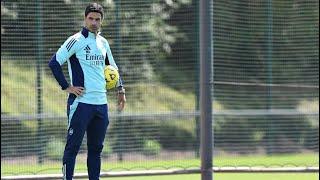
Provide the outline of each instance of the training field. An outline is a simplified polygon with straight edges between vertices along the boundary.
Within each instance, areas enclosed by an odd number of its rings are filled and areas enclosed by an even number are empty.
[[[263,164],[267,167],[277,167],[277,164],[286,164],[289,166],[303,166],[311,163],[313,167],[319,166],[318,162],[319,162],[318,156],[314,154],[305,154],[304,156],[291,154],[293,155],[263,156],[250,156],[238,158],[234,161],[232,157],[218,157],[214,159],[215,165],[219,167],[228,166],[240,166],[246,164],[249,168]],[[315,180],[319,178],[319,173],[216,173],[214,175],[214,180],[257,180],[255,179],[264,180]],[[1,164],[1,175],[4,176],[16,174],[43,174],[60,173],[60,163],[56,162],[55,164],[45,165],[20,166],[11,164],[11,166]],[[187,175],[173,175],[151,176],[144,176],[116,177],[102,178],[100,179],[117,180],[194,180],[201,179],[201,174],[189,174]],[[133,170],[137,163],[116,163],[106,162],[102,165],[104,170],[117,169],[131,169]],[[151,167],[162,167],[170,169],[170,164],[174,163],[174,161],[152,161],[145,165],[145,169],[154,169]],[[199,167],[200,165],[200,161],[195,159],[193,160],[187,160],[183,163],[180,163],[181,167],[188,168],[192,164]],[[78,164],[76,167],[76,173],[82,172],[86,172],[86,168],[85,164]]]
[[[279,164],[281,164],[285,167],[305,167],[309,166],[318,167],[319,165],[319,155],[311,153],[313,154],[294,154],[266,156],[260,156],[256,155],[252,156],[241,156],[236,158],[232,156],[222,156],[214,158],[214,163],[213,163],[215,167],[238,167],[242,166],[249,167],[279,167]],[[102,171],[119,170],[143,170],[150,169],[154,170],[157,167],[161,167],[161,169],[168,169],[172,168],[172,165],[175,164],[181,168],[187,169],[191,167],[200,167],[200,159],[188,159],[183,160],[175,160],[157,161],[157,160],[140,163],[138,162],[114,162],[106,161],[102,162]],[[46,164],[40,165],[36,164],[17,164],[10,161],[6,162],[2,159],[1,166],[1,175],[4,176],[16,174],[18,175],[31,174],[44,174],[61,173],[61,165],[60,161],[51,162]],[[86,166],[85,162],[77,161],[80,162],[76,165],[75,169],[75,173],[86,172]]]
[[[289,173],[291,174],[283,173],[233,173],[229,174],[223,173],[215,173],[214,176],[214,180],[315,180],[319,179],[319,174],[317,173]],[[198,175],[172,175],[168,176],[161,176],[139,177],[135,177],[113,178],[103,178],[101,179],[116,180],[168,180],[200,180],[202,176]]]

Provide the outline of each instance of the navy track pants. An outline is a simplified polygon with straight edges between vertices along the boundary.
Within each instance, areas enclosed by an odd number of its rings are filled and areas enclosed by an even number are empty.
[[[95,105],[87,104],[79,102],[72,102],[72,105],[68,104],[67,112],[68,114],[68,126],[67,141],[64,152],[63,159],[63,173],[64,179],[68,180],[72,180],[75,165],[76,157],[80,148],[85,132],[87,132],[87,147],[88,151],[87,156],[87,166],[88,170],[89,180],[98,180],[99,178],[101,166],[101,153],[103,148],[103,144],[109,122],[108,115],[108,107],[106,104],[102,105]]]

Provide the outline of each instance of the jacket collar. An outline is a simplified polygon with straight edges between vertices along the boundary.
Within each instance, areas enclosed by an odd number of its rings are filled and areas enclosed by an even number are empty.
[[[96,38],[96,34],[89,31],[86,27],[83,27],[81,31],[81,33],[85,38],[89,38],[87,37],[92,38]],[[101,33],[99,32],[97,34],[98,35]]]

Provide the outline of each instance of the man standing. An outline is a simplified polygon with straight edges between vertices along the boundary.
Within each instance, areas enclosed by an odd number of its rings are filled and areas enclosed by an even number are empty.
[[[82,142],[85,132],[87,132],[87,143],[88,151],[87,160],[88,174],[90,180],[95,180],[99,179],[101,164],[101,154],[103,147],[103,143],[109,122],[106,89],[106,83],[104,73],[104,69],[106,65],[111,65],[118,69],[113,57],[107,40],[100,35],[100,29],[103,18],[103,10],[102,6],[96,3],[91,3],[86,7],[84,19],[85,27],[79,32],[68,38],[53,56],[49,63],[49,65],[55,78],[63,90],[69,93],[67,104],[68,125],[67,140],[63,157],[63,175],[64,179],[71,180],[73,176],[76,157]],[[120,79],[117,85],[118,91],[118,110],[122,110],[126,101],[124,88],[120,77]],[[66,80],[61,67],[67,61],[70,80],[70,85]]]

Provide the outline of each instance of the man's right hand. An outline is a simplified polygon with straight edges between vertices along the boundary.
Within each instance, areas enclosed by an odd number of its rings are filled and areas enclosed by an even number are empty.
[[[71,93],[76,95],[77,96],[82,96],[84,92],[84,87],[74,86],[70,86],[65,90],[69,93]]]

